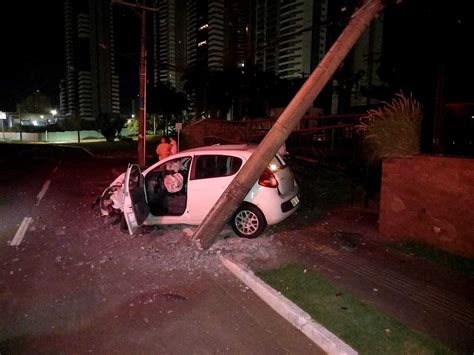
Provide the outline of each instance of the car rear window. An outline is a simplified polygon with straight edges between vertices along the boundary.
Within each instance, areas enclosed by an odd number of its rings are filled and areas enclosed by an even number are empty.
[[[195,157],[195,162],[193,172],[191,178],[192,180],[197,179],[203,179],[221,177],[230,176],[235,174],[240,168],[242,164],[242,159],[237,157],[224,155],[201,155]]]

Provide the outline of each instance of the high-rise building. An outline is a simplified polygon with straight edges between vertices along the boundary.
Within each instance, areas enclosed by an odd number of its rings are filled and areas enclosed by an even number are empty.
[[[190,0],[187,3],[186,21],[187,19],[187,68],[197,67],[206,68],[211,71],[220,71],[224,69],[224,42],[225,38],[224,33],[225,24],[224,15],[224,0],[210,0],[206,1]]]
[[[101,114],[120,114],[119,91],[119,81],[115,69],[113,30],[113,15],[110,1],[102,0],[64,0],[66,74],[65,99],[62,103],[63,114],[67,117],[79,117],[85,120],[95,120]]]
[[[254,60],[254,46],[252,32],[253,34],[253,0],[225,0],[224,17],[225,22],[224,31],[224,63],[225,69],[237,67],[242,68],[246,65],[253,64]]]
[[[266,72],[273,72],[276,74],[278,70],[279,27],[279,13],[280,7],[279,1],[265,0],[257,0],[255,12],[255,64],[262,70]]]
[[[279,77],[286,78],[295,78],[307,76],[311,71],[312,48],[313,32],[313,8],[314,0],[282,0],[278,1],[266,0],[256,0],[256,30],[255,34],[256,48],[256,54],[255,59],[256,63],[262,70],[275,72]]]
[[[188,98],[195,116],[208,111],[208,73],[223,71],[225,66],[224,59],[225,37],[224,0],[188,0],[186,3],[187,58],[186,63],[186,67],[192,78],[190,81],[194,87],[191,92],[188,92]]]
[[[328,48],[328,11],[329,13],[328,4],[328,0],[320,0],[314,2],[313,9],[312,39],[312,50],[311,67],[315,68],[322,59],[326,53]]]
[[[254,64],[262,71],[271,72],[282,79],[299,79],[308,77],[324,57],[349,20],[358,2],[351,0],[204,0],[188,0],[186,12],[187,34],[187,68],[199,68],[193,77],[202,83],[192,100],[206,102],[207,78],[206,71],[217,71]],[[381,50],[382,28],[381,21],[375,21],[364,34],[344,62],[343,69],[338,72],[334,79],[323,91],[317,104],[334,113],[342,111],[364,104],[370,104],[371,100],[365,89],[371,86],[381,84],[376,73],[378,65],[377,58]]]
[[[280,9],[280,24],[279,35],[280,33],[279,50],[278,73],[280,77],[285,78],[305,77],[311,73],[311,50],[312,36],[313,14],[313,0],[294,0],[281,2]]]
[[[153,13],[153,82],[155,86],[160,82],[170,85],[179,91],[183,91],[183,85],[182,78],[185,71],[186,49],[185,4],[185,0],[160,0],[158,4],[159,13]]]
[[[330,47],[340,34],[355,9],[356,1],[345,0],[256,0],[255,9],[255,63],[261,70],[273,72],[279,77],[287,79],[303,78],[308,76],[323,58]],[[333,86],[332,105],[331,111],[335,113],[357,106],[367,105],[374,103],[366,89],[382,84],[376,73],[380,64],[379,59],[382,48],[383,23],[378,17],[363,34],[349,55],[345,58],[343,68],[332,82]]]

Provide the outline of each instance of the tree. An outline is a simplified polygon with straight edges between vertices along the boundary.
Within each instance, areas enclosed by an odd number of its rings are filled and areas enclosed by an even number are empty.
[[[232,108],[235,116],[241,118],[245,117],[252,118],[267,116],[269,107],[282,107],[286,106],[303,82],[303,78],[290,80],[278,78],[273,72],[263,72],[255,66],[237,67],[221,71],[211,71],[206,67],[197,66],[188,70],[184,77],[186,94],[194,99],[195,113],[207,115],[211,114],[218,117],[224,117]]]
[[[169,84],[164,84],[160,82],[157,87],[149,88],[148,99],[149,111],[154,114],[160,115],[164,118],[165,122],[162,122],[163,128],[167,128],[168,123],[177,121],[178,120],[183,121],[183,114],[187,107],[187,100],[184,93],[177,92],[175,88]]]
[[[118,135],[121,131],[126,121],[124,117],[123,119],[119,114],[105,113],[100,113],[97,118],[96,123],[96,130],[100,132],[106,139],[107,142],[113,142]]]

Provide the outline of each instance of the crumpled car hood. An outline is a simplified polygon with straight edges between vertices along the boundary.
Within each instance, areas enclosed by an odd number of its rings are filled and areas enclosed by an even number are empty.
[[[115,179],[104,191],[101,196],[100,201],[100,208],[101,216],[110,216],[122,211],[123,203],[123,186],[125,175],[125,173],[123,173]]]

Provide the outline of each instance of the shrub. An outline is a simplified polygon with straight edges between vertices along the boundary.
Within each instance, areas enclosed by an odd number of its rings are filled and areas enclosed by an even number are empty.
[[[380,108],[369,110],[366,115],[361,118],[361,122],[357,127],[358,131],[364,134],[364,141],[368,153],[369,159],[374,160],[390,157],[406,157],[420,152],[421,132],[421,123],[423,112],[421,104],[411,96],[407,97],[402,93],[399,93],[390,103],[386,103]]]
[[[96,130],[100,132],[106,139],[107,142],[113,142],[118,135],[122,129],[125,123],[125,118],[124,118],[117,114],[106,113],[102,113],[98,115],[96,122]]]

